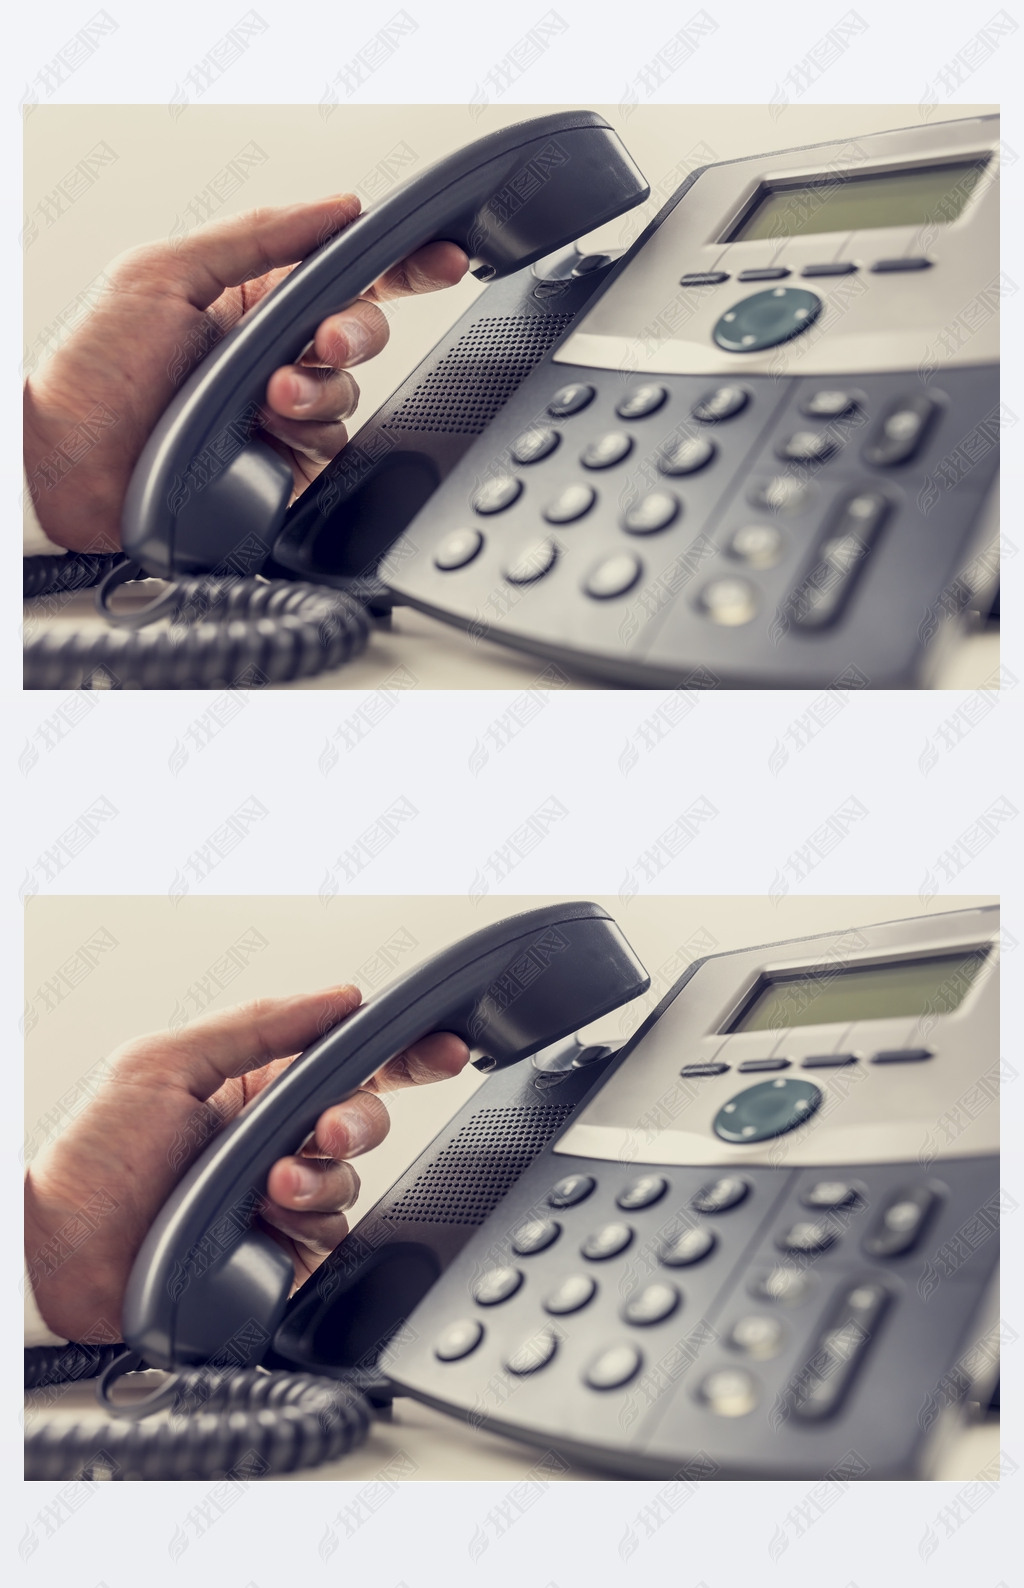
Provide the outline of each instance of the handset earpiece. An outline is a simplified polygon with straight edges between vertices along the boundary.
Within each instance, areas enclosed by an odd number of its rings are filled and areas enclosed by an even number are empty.
[[[299,1149],[324,1109],[349,1097],[388,1060],[431,1031],[452,1030],[471,1047],[482,1048],[499,1069],[516,1062],[647,991],[650,979],[612,919],[598,905],[584,903],[543,907],[489,926],[438,954],[356,1012],[303,1053],[212,1142],[175,1189],[146,1236],[130,1275],[123,1308],[124,1341],[154,1365],[172,1367],[226,1359],[237,1365],[259,1360],[283,1314],[293,1280],[292,1263],[272,1238],[252,1225],[274,1161]]]
[[[313,253],[241,319],[180,388],[151,435],[133,473],[122,514],[122,546],[129,557],[160,578],[202,573],[228,565],[237,573],[256,572],[270,554],[290,500],[293,476],[283,458],[250,434],[271,373],[301,356],[323,318],[348,306],[392,266],[431,240],[451,240],[466,250],[474,275],[489,280],[526,266],[645,200],[650,189],[607,122],[593,111],[546,115],[491,133],[412,178]]]

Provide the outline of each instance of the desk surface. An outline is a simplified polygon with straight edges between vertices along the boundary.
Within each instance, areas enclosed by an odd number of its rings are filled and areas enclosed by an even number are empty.
[[[528,1477],[562,1481],[593,1481],[603,1474],[568,1463],[562,1470],[544,1459],[544,1452],[470,1427],[407,1398],[398,1398],[389,1414],[376,1418],[366,1443],[351,1455],[315,1468],[281,1476],[287,1481],[340,1479],[358,1481],[398,1475],[413,1481],[517,1480]],[[999,1425],[994,1420],[963,1430],[949,1447],[933,1478],[961,1482],[992,1475],[999,1457]],[[41,1419],[58,1426],[78,1422],[101,1424],[107,1416],[97,1404],[92,1381],[63,1386],[53,1401],[53,1391],[35,1391],[26,1396],[25,1429],[38,1425]],[[159,1383],[163,1375],[149,1373],[137,1375],[139,1397]]]
[[[548,666],[540,659],[469,635],[408,608],[397,608],[388,623],[377,623],[366,651],[352,663],[319,676],[273,687],[298,690],[372,690],[384,687],[411,687],[423,689],[520,690],[535,687]],[[965,637],[950,653],[934,687],[941,689],[992,688],[999,664],[999,635],[994,631]],[[25,603],[26,636],[31,632],[105,632],[107,624],[96,614],[92,590],[75,593],[58,614],[46,615],[40,602]],[[158,587],[146,581],[118,593],[118,607],[143,606]],[[565,687],[590,690],[603,688],[601,682],[565,672]]]

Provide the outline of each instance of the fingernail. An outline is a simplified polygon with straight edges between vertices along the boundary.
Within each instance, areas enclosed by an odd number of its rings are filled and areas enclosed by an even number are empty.
[[[310,408],[319,399],[322,389],[322,384],[317,378],[301,372],[292,374],[292,406],[298,409]]]
[[[321,1177],[318,1171],[309,1166],[301,1165],[294,1165],[293,1170],[293,1196],[296,1201],[308,1201],[319,1189]]]
[[[343,319],[341,327],[343,331],[346,345],[345,363],[356,363],[369,352],[371,337],[370,329],[361,319],[354,316],[349,319]]]

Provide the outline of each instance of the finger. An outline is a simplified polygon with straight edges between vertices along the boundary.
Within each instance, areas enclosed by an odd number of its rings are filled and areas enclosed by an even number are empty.
[[[225,289],[281,266],[294,264],[347,225],[360,213],[360,200],[354,195],[344,194],[306,204],[254,210],[197,228],[187,238],[168,249],[168,264],[195,307],[205,310]]]
[[[325,319],[317,329],[312,348],[313,356],[325,364],[338,368],[360,363],[377,355],[387,343],[390,329],[386,316],[374,302],[361,298],[344,310]]]
[[[269,378],[264,399],[276,415],[303,421],[323,421],[332,422],[348,418],[354,413],[359,399],[359,388],[353,376],[343,369],[292,365],[280,368]]]
[[[265,1203],[261,1215],[261,1221],[320,1257],[328,1255],[348,1234],[348,1220],[342,1212],[336,1214],[293,1211],[273,1203]]]
[[[469,1058],[469,1050],[464,1042],[452,1033],[435,1033],[422,1039],[389,1061],[365,1085],[380,1093],[418,1084],[426,1084],[451,1077],[463,1069]]]
[[[338,1213],[346,1211],[355,1203],[360,1189],[359,1175],[350,1164],[330,1159],[294,1156],[280,1159],[272,1166],[267,1179],[267,1197],[284,1209],[323,1213]]]
[[[313,1151],[335,1160],[341,1160],[360,1155],[374,1147],[384,1140],[390,1128],[390,1119],[385,1105],[378,1096],[364,1087],[344,1101],[325,1110],[318,1119],[311,1143]]]
[[[304,468],[302,472],[309,478],[331,461],[346,443],[347,431],[343,424],[323,425],[279,418],[274,413],[264,414],[262,427],[265,432],[283,442],[292,453],[310,460],[316,467],[312,472]]]
[[[418,250],[388,270],[363,296],[368,300],[380,302],[408,295],[434,291],[457,283],[466,273],[470,261],[462,249],[452,242],[433,242]]]
[[[129,1072],[132,1079],[167,1086],[169,1077],[200,1101],[206,1101],[224,1082],[280,1058],[291,1057],[353,1012],[362,1000],[359,990],[349,985],[283,998],[265,998],[199,1019],[179,1032],[148,1036],[127,1045],[114,1057],[119,1073]]]

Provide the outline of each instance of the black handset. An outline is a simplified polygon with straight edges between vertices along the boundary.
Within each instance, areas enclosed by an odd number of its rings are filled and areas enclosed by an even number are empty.
[[[284,517],[292,490],[291,470],[271,448],[249,437],[253,419],[272,371],[298,357],[324,317],[349,305],[390,267],[431,240],[452,240],[469,253],[473,273],[486,281],[522,268],[645,200],[650,190],[605,119],[592,111],[546,115],[489,134],[413,178],[317,250],[239,322],[180,389],[151,436],[134,471],[122,518],[122,543],[130,558],[153,574],[166,577],[206,571],[230,557],[255,572],[265,560]]]
[[[124,1302],[124,1339],[152,1364],[170,1367],[209,1361],[242,1329],[256,1323],[264,1341],[280,1322],[292,1283],[292,1266],[279,1245],[250,1224],[273,1162],[299,1147],[324,1109],[348,1097],[390,1058],[430,1031],[451,1030],[487,1055],[489,1069],[508,1066],[646,991],[650,980],[614,922],[594,903],[543,907],[489,926],[432,957],[308,1049],[216,1138],[183,1179],[151,1228],[134,1264]]]

